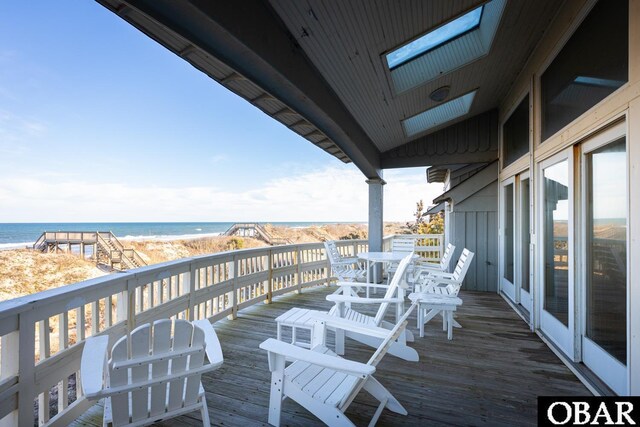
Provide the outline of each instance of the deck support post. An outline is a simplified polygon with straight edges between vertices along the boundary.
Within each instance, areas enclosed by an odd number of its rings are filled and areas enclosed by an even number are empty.
[[[370,179],[366,181],[369,188],[368,225],[368,236],[369,252],[378,252],[382,251],[383,235],[383,187],[386,183],[383,179]],[[370,271],[370,277],[376,277],[382,280],[382,266],[377,264],[372,268],[376,269],[375,274]]]

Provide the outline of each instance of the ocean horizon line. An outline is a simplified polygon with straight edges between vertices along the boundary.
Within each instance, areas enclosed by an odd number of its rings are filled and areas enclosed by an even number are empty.
[[[135,241],[146,240],[175,240],[192,239],[217,236],[222,234],[235,223],[245,223],[237,220],[237,222],[66,222],[53,222],[33,223],[29,222],[17,223],[0,223],[0,250],[22,248],[31,246],[44,231],[53,232],[111,231],[118,239]],[[277,226],[285,226],[293,228],[303,228],[313,226],[343,224],[366,224],[366,222],[345,221],[317,222],[299,221],[283,222],[255,222],[261,224],[269,224]]]

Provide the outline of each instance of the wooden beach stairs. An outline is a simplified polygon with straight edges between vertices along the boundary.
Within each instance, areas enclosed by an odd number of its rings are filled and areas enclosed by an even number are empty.
[[[91,248],[91,257],[96,263],[106,265],[114,270],[123,270],[132,269],[147,265],[138,252],[131,248],[125,248],[124,246],[112,232],[49,232],[45,231],[36,241],[33,246],[34,250],[39,250],[43,252],[58,252],[62,245],[66,251],[71,252],[73,246],[79,247],[79,254],[85,258],[87,247]]]
[[[286,239],[278,238],[273,237],[264,227],[264,226],[258,223],[235,223],[222,235],[229,236],[237,236],[257,238],[262,240],[271,245],[282,245],[292,243]]]

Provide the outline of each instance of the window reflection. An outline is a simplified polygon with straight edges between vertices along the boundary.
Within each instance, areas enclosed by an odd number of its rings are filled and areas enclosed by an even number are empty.
[[[542,113],[542,139],[545,140],[609,95],[628,81],[628,1],[608,1],[600,0],[578,28],[541,77]]]
[[[504,247],[504,278],[511,283],[514,283],[514,271],[513,230],[513,214],[514,210],[513,201],[513,184],[510,184],[505,187],[505,204]]]
[[[545,267],[544,278],[544,309],[568,327],[568,274],[569,270],[568,247],[568,186],[569,182],[568,161],[564,161],[544,169],[544,237],[545,241],[544,248]]]
[[[626,144],[623,138],[588,154],[587,159],[587,185],[588,197],[587,220],[587,308],[586,335],[621,362],[626,364],[626,316],[627,256],[626,251],[627,213],[626,162]]]

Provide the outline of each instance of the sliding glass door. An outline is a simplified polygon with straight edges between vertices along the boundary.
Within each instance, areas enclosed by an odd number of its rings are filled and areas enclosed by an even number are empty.
[[[518,263],[519,293],[519,302],[523,308],[530,313],[532,308],[532,302],[530,286],[531,286],[531,272],[530,268],[531,256],[530,252],[531,248],[530,241],[530,177],[528,171],[519,176],[518,207],[519,212],[518,217]]]
[[[584,222],[583,233],[584,287],[582,345],[583,362],[619,394],[626,394],[627,338],[627,223],[628,201],[626,141],[623,126],[618,126],[605,132],[582,145],[583,183],[583,214]]]
[[[502,239],[501,288],[502,292],[515,302],[516,300],[515,277],[515,258],[514,254],[515,244],[515,179],[511,178],[502,183],[502,208],[501,212],[502,234]]]
[[[573,206],[570,202],[573,198],[573,183],[572,177],[573,165],[572,150],[568,149],[540,163],[540,238],[540,271],[541,284],[540,301],[541,305],[540,326],[543,332],[561,349],[568,355],[573,355],[574,329],[574,306],[573,269]]]
[[[501,247],[501,291],[514,302],[521,305],[526,311],[530,312],[532,305],[530,289],[530,185],[529,171],[527,171],[506,180],[502,182],[501,207],[501,228],[502,232]]]

